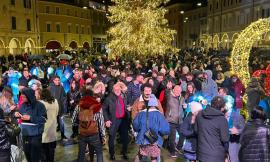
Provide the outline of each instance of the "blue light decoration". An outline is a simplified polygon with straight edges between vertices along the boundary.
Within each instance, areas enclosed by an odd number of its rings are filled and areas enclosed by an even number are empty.
[[[268,119],[270,119],[270,98],[268,97],[264,99],[259,102],[259,106],[263,108],[267,115]]]
[[[191,111],[189,103],[193,102],[193,101],[201,103],[204,110],[206,107],[206,105],[202,104],[207,102],[207,101],[203,95],[201,95],[203,94],[198,92],[196,93],[190,98],[188,102],[187,107],[185,110],[185,114],[187,114],[184,116],[187,116]]]
[[[48,66],[47,73],[47,77],[49,80],[50,76],[52,76],[53,75],[55,70],[53,69],[55,68],[49,67]]]
[[[28,87],[33,88],[31,87],[35,84],[36,85],[40,84],[41,87],[41,82],[40,81],[35,79],[31,79],[28,83]]]
[[[233,97],[229,95],[226,95],[224,98],[227,112],[228,114],[228,119],[227,119],[228,121],[229,129],[233,128],[234,122],[233,124],[232,114],[236,114],[236,113],[240,114],[240,111],[237,111],[237,110],[234,106],[235,101]]]
[[[16,105],[18,103],[19,87],[19,80],[22,76],[23,75],[19,72],[15,71],[10,71],[12,72],[8,73],[8,78],[7,87],[8,85],[11,89],[13,94],[13,99]]]
[[[68,93],[70,90],[70,81],[73,77],[73,73],[71,68],[68,66],[66,66],[66,68],[65,66],[63,70],[63,67],[58,68],[55,73],[56,75],[60,77],[60,80],[63,86],[65,93]]]
[[[43,76],[42,75],[43,71],[39,68],[41,67],[35,67],[37,66],[33,67],[30,71],[31,75],[34,75],[38,77],[38,78],[42,78]]]
[[[226,106],[227,111],[230,111],[228,112],[232,111],[233,107],[234,109],[234,102],[235,104],[234,99],[232,96],[228,95],[227,94],[224,98]]]

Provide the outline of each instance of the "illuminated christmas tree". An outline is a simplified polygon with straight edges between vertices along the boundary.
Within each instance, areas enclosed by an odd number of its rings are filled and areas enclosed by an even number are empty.
[[[108,33],[111,38],[111,40],[108,46],[110,50],[110,57],[114,58],[118,56],[125,54],[132,56],[140,56],[140,57],[165,54],[169,50],[176,53],[177,49],[171,45],[176,31],[172,30],[168,28],[168,21],[164,17],[166,9],[161,5],[167,3],[168,0],[112,0],[115,5],[109,7],[109,11],[112,16],[108,16],[108,17],[113,26],[109,29]]]

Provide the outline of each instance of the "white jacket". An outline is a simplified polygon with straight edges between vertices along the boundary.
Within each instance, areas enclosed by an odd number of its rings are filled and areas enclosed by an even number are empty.
[[[46,122],[44,127],[44,131],[42,135],[42,143],[48,143],[57,141],[57,117],[59,109],[58,103],[56,99],[55,100],[52,104],[51,104],[42,100],[40,101],[44,104],[47,111],[47,118],[48,118]]]

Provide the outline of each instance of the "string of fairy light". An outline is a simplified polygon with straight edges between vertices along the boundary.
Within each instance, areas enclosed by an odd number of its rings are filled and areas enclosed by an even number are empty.
[[[261,40],[262,35],[270,31],[270,18],[266,18],[264,19],[260,19],[257,21],[252,23],[245,29],[241,32],[233,47],[231,59],[232,72],[238,75],[238,76],[242,81],[245,86],[247,86],[248,82],[250,81],[249,64],[249,58],[250,52],[254,43]]]
[[[112,0],[115,4],[114,6],[110,6],[109,9],[110,16],[108,18],[113,25],[109,30],[108,33],[111,39],[108,45],[110,52],[109,54],[110,58],[120,57],[124,54],[141,57],[154,55],[165,54],[169,49],[173,52],[179,51],[171,44],[177,32],[168,28],[168,20],[164,18],[164,16],[167,10],[163,7],[160,7],[161,4],[169,1],[167,0],[147,0],[149,1],[141,0]]]

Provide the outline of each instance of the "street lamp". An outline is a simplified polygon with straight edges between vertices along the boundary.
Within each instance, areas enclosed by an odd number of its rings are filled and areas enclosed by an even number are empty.
[[[185,14],[184,13],[183,9],[182,11],[180,11],[181,14]]]
[[[197,4],[198,7],[202,6],[202,4],[203,3],[199,2]]]

